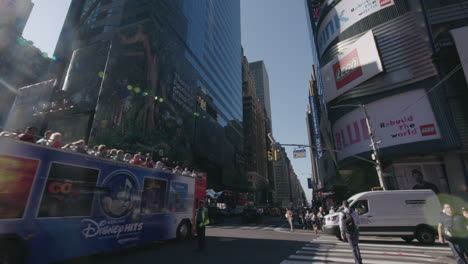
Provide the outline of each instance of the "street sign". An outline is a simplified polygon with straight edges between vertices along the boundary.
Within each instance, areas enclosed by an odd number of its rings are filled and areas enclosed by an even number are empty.
[[[293,157],[296,158],[306,158],[306,151],[303,147],[302,149],[295,149],[293,152]]]

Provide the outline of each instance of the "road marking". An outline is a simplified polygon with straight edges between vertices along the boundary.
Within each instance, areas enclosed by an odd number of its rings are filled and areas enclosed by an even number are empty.
[[[402,245],[382,244],[363,243],[359,243],[359,246],[381,247],[384,246],[390,248],[399,248],[412,249],[416,249],[420,250],[423,249],[433,251],[433,250],[440,251],[446,251],[451,252],[450,248],[447,246],[442,247],[438,246],[427,246],[407,245]],[[313,243],[318,243],[319,241],[332,242],[332,240],[324,240],[320,237],[310,242]],[[340,241],[337,239],[333,242],[340,244],[348,245],[348,243]],[[390,242],[392,241],[379,240],[377,241],[386,242]],[[367,240],[365,239],[361,239],[360,237],[360,240]]]
[[[351,256],[343,258],[336,257],[330,256],[332,257],[314,256],[292,255],[288,257],[292,259],[306,260],[315,261],[317,260],[330,262],[330,261],[334,262],[349,263],[354,263],[354,260]],[[402,264],[401,260],[399,261],[380,260],[374,259],[363,259],[363,262],[370,264]],[[411,261],[411,263],[416,264],[427,264],[427,262],[417,262]]]
[[[374,248],[381,248],[393,250],[402,250],[408,252],[414,252],[419,253],[417,252],[425,251],[441,253],[451,253],[451,250],[448,248],[440,248],[422,247],[424,246],[419,247],[415,246],[413,247],[409,247],[402,245],[401,246],[384,244],[378,245],[373,244],[359,243],[360,248],[368,247],[369,249]],[[304,246],[315,247],[331,247],[335,248],[338,247],[345,248],[349,248],[349,244],[347,243],[342,242],[338,244],[331,244],[313,243],[309,243]]]
[[[373,249],[366,249],[362,250],[362,249],[360,251],[361,253],[376,254],[388,255],[397,256],[404,256],[425,257],[432,257],[430,256],[431,255],[414,253],[414,251],[408,252],[402,253],[404,252],[388,251],[384,251]],[[306,246],[302,248],[304,249],[317,251],[320,249],[327,249],[325,250],[340,252],[338,251],[345,252],[351,252],[349,245],[346,247],[337,248],[331,247],[319,247],[321,248],[313,247],[309,247],[306,243]],[[361,247],[359,248],[366,248],[364,247],[359,246]],[[405,251],[404,249],[401,250]]]
[[[439,263],[441,264],[454,263],[450,249],[424,246],[409,246],[404,244],[400,245],[396,245],[389,241],[390,244],[382,243],[373,244],[369,243],[359,243],[360,251],[363,258],[363,262],[367,264],[400,264],[404,263],[425,264]],[[306,243],[280,264],[300,264],[311,263],[315,264],[322,263],[355,263],[349,243],[336,241],[326,241],[322,242],[318,239]]]
[[[428,255],[418,256],[402,254],[379,254],[367,253],[361,250],[361,256],[365,259],[380,259],[385,260],[385,259],[389,260],[414,261],[419,261],[432,262],[439,263],[439,261]],[[351,251],[345,252],[328,251],[322,252],[317,252],[305,250],[297,250],[296,254],[306,255],[321,256],[327,256],[349,258],[353,258]]]

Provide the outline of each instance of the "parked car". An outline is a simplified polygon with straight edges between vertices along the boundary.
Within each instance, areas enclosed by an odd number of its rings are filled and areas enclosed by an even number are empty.
[[[244,211],[244,206],[237,206],[237,207],[232,210],[231,209],[231,214],[235,216],[242,215]]]
[[[358,213],[360,221],[360,225],[359,229],[361,235],[388,236],[393,236],[402,237],[405,241],[409,242],[416,238],[420,243],[427,244],[433,244],[437,235],[436,227],[441,211],[441,207],[438,199],[435,193],[431,190],[396,190],[394,191],[376,191],[359,193],[353,196],[348,200],[350,207]],[[325,224],[324,229],[326,233],[340,236],[339,223],[339,216],[343,208],[341,207],[337,213],[327,215],[325,219]]]
[[[269,211],[269,215],[272,216],[278,216],[282,213],[281,212],[278,208],[271,208]]]
[[[243,212],[241,218],[241,222],[242,224],[251,223],[261,224],[263,222],[263,218],[261,214],[259,214],[257,209],[253,208],[245,208]]]
[[[217,207],[207,207],[208,211],[208,215],[210,220],[210,224],[216,224],[223,223],[224,221],[225,216],[222,210]]]

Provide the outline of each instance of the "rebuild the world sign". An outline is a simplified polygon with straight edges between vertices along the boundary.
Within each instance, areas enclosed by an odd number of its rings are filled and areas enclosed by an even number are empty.
[[[375,140],[380,141],[379,148],[382,148],[404,144],[437,139],[442,137],[429,101],[427,97],[424,89],[419,89],[392,96],[372,102],[366,106],[369,116],[370,124],[375,134]],[[338,161],[351,156],[371,150],[371,143],[363,109],[358,108],[338,119],[333,125],[333,132],[337,153]]]

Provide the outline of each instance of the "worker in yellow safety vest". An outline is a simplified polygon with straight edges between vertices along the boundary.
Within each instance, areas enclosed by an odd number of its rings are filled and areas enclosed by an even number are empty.
[[[208,209],[204,207],[204,201],[200,201],[199,203],[199,207],[196,212],[195,218],[196,226],[196,231],[198,239],[198,250],[203,250],[205,247],[205,228],[210,222],[208,214]]]

